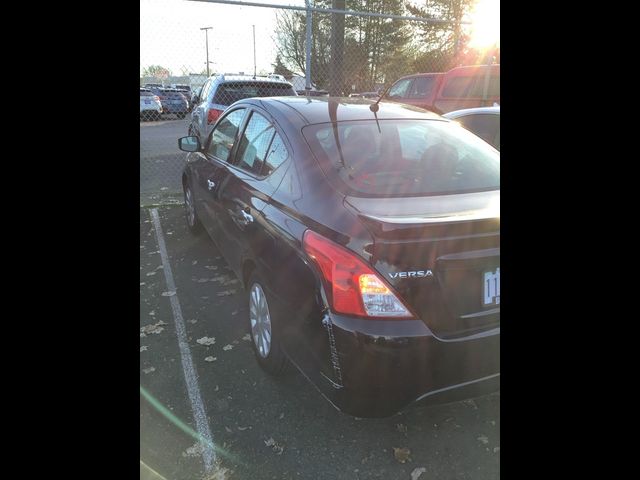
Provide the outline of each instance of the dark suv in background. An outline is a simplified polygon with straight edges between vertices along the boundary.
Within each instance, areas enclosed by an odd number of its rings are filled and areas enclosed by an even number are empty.
[[[226,108],[238,100],[255,97],[297,96],[296,92],[290,83],[278,79],[263,77],[256,77],[245,75],[224,75],[212,75],[204,85],[193,106],[191,123],[187,133],[198,137],[203,141],[207,137],[216,121]]]

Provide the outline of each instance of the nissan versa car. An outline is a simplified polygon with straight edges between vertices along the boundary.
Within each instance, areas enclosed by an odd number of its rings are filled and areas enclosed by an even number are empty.
[[[437,403],[467,398],[499,389],[500,291],[500,153],[454,122],[412,106],[361,99],[334,98],[274,97],[246,99],[233,104],[221,115],[202,145],[195,135],[179,139],[179,147],[188,153],[182,178],[188,227],[194,232],[206,230],[245,287],[248,312],[245,322],[258,363],[270,374],[279,374],[292,363],[341,411],[361,417],[389,416],[416,400]]]

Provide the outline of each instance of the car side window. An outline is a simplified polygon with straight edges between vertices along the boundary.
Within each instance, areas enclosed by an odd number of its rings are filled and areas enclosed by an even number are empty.
[[[284,143],[279,134],[276,133],[269,149],[264,165],[262,173],[263,175],[268,176],[280,166],[288,157],[288,152]]]
[[[414,79],[413,84],[409,92],[408,98],[425,98],[430,92],[432,88],[434,81],[434,77],[432,76],[430,77],[418,77]]]
[[[406,97],[413,79],[409,77],[409,79],[400,80],[393,85],[390,90],[388,94],[388,98],[404,98]]]
[[[460,124],[487,142],[495,146],[496,146],[496,136],[499,139],[500,116],[493,114],[471,114],[456,119]]]
[[[267,152],[275,131],[274,126],[262,115],[254,111],[249,120],[240,140],[238,151],[236,156],[237,160],[236,165],[240,168],[256,175],[260,174]]]
[[[242,122],[246,112],[246,108],[240,108],[229,113],[220,121],[212,132],[210,141],[207,149],[207,153],[214,156],[220,160],[227,162],[230,152],[234,145],[237,133]]]

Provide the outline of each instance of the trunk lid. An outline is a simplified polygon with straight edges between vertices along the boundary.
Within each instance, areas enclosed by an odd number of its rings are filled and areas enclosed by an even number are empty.
[[[418,197],[390,198],[370,198],[349,196],[345,198],[345,205],[354,211],[372,234],[375,243],[367,250],[372,254],[371,264],[394,288],[403,300],[429,327],[433,332],[443,337],[453,337],[499,326],[500,308],[500,244],[499,189],[486,192]]]

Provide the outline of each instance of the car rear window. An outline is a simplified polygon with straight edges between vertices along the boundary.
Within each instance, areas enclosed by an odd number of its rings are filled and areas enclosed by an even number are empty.
[[[146,91],[141,91],[140,94],[140,96],[154,96],[154,94],[150,92]]]
[[[329,181],[342,193],[350,195],[379,196],[417,196],[500,189],[500,157],[498,152],[474,135],[455,123],[436,120],[379,120],[379,128],[374,120],[312,125],[303,128],[303,134]]]
[[[274,83],[229,82],[219,85],[213,99],[213,103],[225,105],[229,105],[239,100],[247,98],[256,97],[285,96],[297,95],[291,86],[286,84]]]
[[[167,92],[165,90],[164,95],[167,97],[171,99],[183,99],[183,94],[179,93],[181,92],[175,92],[173,91]]]

